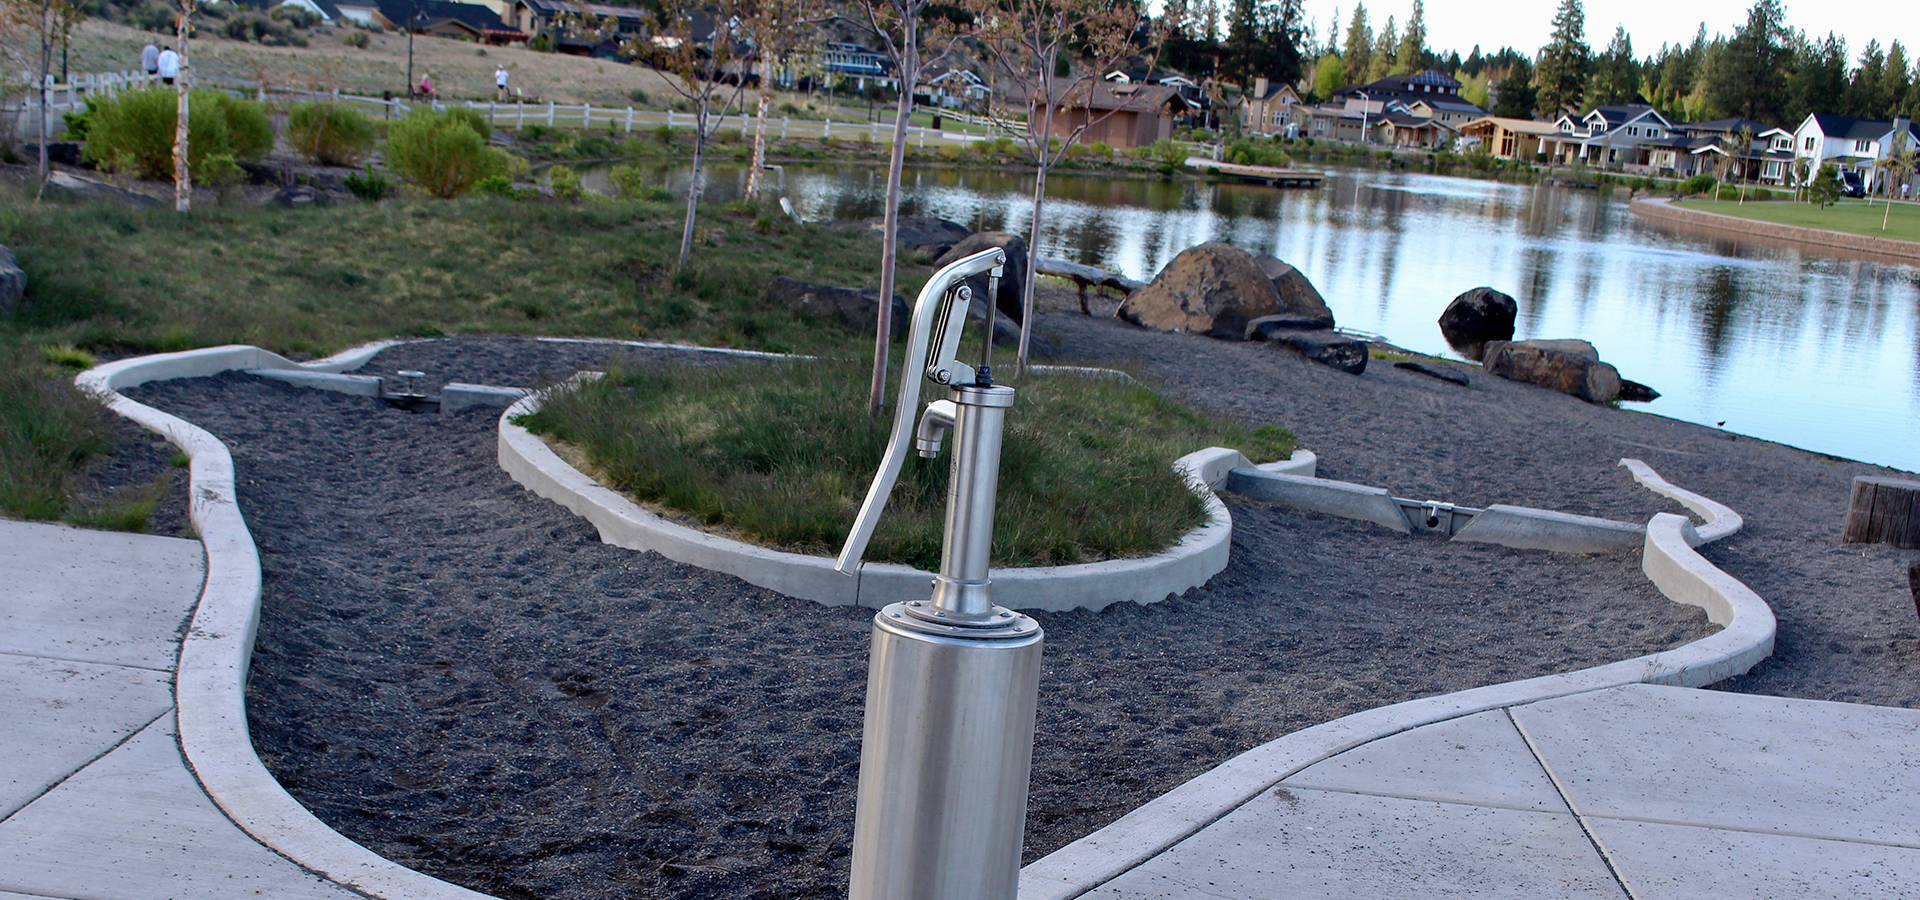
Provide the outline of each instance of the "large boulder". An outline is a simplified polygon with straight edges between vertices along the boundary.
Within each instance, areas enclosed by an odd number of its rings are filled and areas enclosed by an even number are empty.
[[[1543,386],[1595,403],[1607,403],[1619,398],[1622,381],[1615,367],[1600,360],[1597,352],[1589,342],[1577,340],[1552,341],[1491,341],[1486,344],[1482,364],[1487,373],[1504,378]]]
[[[1272,282],[1281,300],[1283,313],[1303,320],[1324,321],[1322,328],[1332,328],[1335,324],[1334,316],[1321,295],[1306,277],[1291,265],[1270,256],[1260,255],[1254,258],[1262,271]]]
[[[1255,319],[1285,312],[1279,290],[1249,252],[1222,242],[1211,242],[1187,249],[1178,255],[1146,286],[1130,294],[1117,311],[1119,317],[1134,324],[1166,331],[1200,334],[1235,341],[1244,339],[1248,324]]]
[[[20,268],[13,253],[4,246],[0,246],[0,313],[10,313],[19,307],[27,284],[27,274]]]
[[[784,276],[777,276],[769,283],[764,298],[766,303],[784,306],[804,316],[840,323],[857,332],[872,333],[876,325],[879,296],[878,290],[861,290],[814,284]],[[891,339],[899,340],[908,325],[909,309],[905,300],[896,294],[892,299],[892,309],[890,325]]]
[[[1007,258],[997,292],[993,299],[994,307],[1016,323],[1023,321],[1024,311],[1022,296],[1029,260],[1026,242],[1022,237],[1004,232],[980,232],[965,237],[937,258],[933,266],[938,269],[971,255],[993,248],[1004,249]],[[975,297],[987,297],[989,277],[984,274],[970,277],[967,282],[974,292]]]
[[[932,217],[902,215],[897,218],[896,237],[899,247],[924,254],[929,257],[938,257],[972,233],[968,228],[952,222]],[[884,217],[871,217],[866,219],[835,222],[834,227],[864,232],[878,239],[884,238]]]
[[[1478,361],[1483,359],[1486,344],[1491,341],[1511,341],[1514,336],[1518,305],[1512,297],[1489,287],[1478,287],[1459,295],[1448,304],[1439,319],[1439,325],[1447,342],[1467,359]]]
[[[160,200],[107,183],[81,178],[62,171],[51,171],[47,177],[46,192],[50,195],[73,200],[106,202],[124,206],[156,206],[161,204]]]

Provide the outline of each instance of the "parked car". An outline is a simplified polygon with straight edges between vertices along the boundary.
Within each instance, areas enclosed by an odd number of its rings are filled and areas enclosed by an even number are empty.
[[[1846,197],[1853,198],[1863,198],[1866,194],[1864,180],[1860,172],[1851,170],[1844,170],[1839,173],[1841,185],[1841,194]]]

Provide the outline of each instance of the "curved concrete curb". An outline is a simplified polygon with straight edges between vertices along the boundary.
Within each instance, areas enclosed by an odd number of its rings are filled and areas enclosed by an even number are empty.
[[[1429,697],[1362,712],[1286,735],[1234,758],[1137,809],[1108,826],[1023,868],[1018,900],[1069,900],[1110,880],[1201,830],[1298,771],[1354,747],[1417,727],[1480,712],[1635,683],[1701,687],[1745,671],[1771,653],[1776,625],[1771,609],[1746,586],[1707,563],[1689,545],[1691,523],[1677,514],[1658,514],[1647,525],[1642,569],[1670,600],[1705,607],[1710,620],[1724,626],[1720,632],[1678,648],[1592,668]]]
[[[243,830],[270,849],[329,880],[370,896],[430,900],[492,900],[484,895],[402,867],[343,837],[311,814],[281,787],[253,753],[245,715],[245,683],[259,617],[261,577],[258,553],[236,501],[232,458],[218,438],[190,423],[121,396],[116,390],[156,380],[207,376],[234,369],[289,368],[336,372],[355,368],[397,340],[366,345],[304,366],[255,347],[231,346],[122,360],[82,373],[75,381],[114,411],[166,437],[190,457],[190,516],[206,551],[206,583],[181,646],[175,688],[180,745],[187,764],[214,803]]]
[[[1645,463],[1637,459],[1623,458],[1618,465],[1627,469],[1635,480],[1650,491],[1675,500],[1688,510],[1700,516],[1704,521],[1689,538],[1691,546],[1698,546],[1718,540],[1741,530],[1744,524],[1743,518],[1731,508],[1698,494],[1672,485]]]
[[[772,550],[681,525],[648,510],[569,465],[539,438],[512,421],[539,408],[545,392],[525,398],[506,410],[499,422],[498,454],[501,467],[514,479],[536,495],[555,501],[594,524],[604,542],[629,549],[658,552],[667,558],[738,577],[752,584],[828,605],[857,605],[874,608],[927,596],[933,574],[902,565],[865,562],[855,576],[838,573],[831,558]],[[1080,608],[1098,610],[1117,602],[1154,603],[1202,584],[1227,566],[1232,518],[1211,489],[1224,483],[1230,469],[1251,465],[1239,452],[1222,448],[1211,448],[1184,456],[1173,464],[1204,497],[1208,520],[1167,551],[1151,557],[1054,567],[996,569],[992,576],[995,602],[1010,608],[1055,611]],[[1309,452],[1300,464],[1312,464]]]
[[[1631,202],[1630,211],[1635,215],[1656,223],[1685,230],[1700,231],[1731,239],[1752,241],[1755,237],[1830,250],[1846,251],[1909,264],[1920,262],[1920,243],[1781,224],[1672,206],[1670,200],[1663,198],[1639,198]]]

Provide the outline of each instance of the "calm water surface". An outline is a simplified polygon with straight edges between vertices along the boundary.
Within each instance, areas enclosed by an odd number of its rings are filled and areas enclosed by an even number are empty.
[[[1040,252],[1148,279],[1179,251],[1204,241],[1223,240],[1288,261],[1307,275],[1323,294],[1341,326],[1380,334],[1396,344],[1434,355],[1452,356],[1435,323],[1448,301],[1460,292],[1484,284],[1510,294],[1519,302],[1518,338],[1586,338],[1627,378],[1648,383],[1664,396],[1633,408],[1810,449],[1913,471],[1920,470],[1920,268],[1724,242],[1661,230],[1631,217],[1625,199],[1557,187],[1521,186],[1416,174],[1335,169],[1320,191],[1052,176]],[[909,171],[903,212],[947,218],[978,230],[1028,231],[1031,179],[1008,173]],[[885,176],[879,167],[791,167],[772,179],[807,220],[878,215]],[[745,178],[739,167],[714,167],[705,190],[710,201],[737,198]],[[653,176],[671,189],[684,190],[687,171],[662,169]]]

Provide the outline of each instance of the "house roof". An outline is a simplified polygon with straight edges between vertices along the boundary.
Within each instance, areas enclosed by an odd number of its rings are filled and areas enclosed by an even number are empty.
[[[1729,118],[1695,123],[1676,123],[1675,128],[1691,134],[1710,133],[1737,134],[1744,125],[1756,135],[1769,131],[1771,127],[1758,121],[1744,118]]]
[[[1559,134],[1555,123],[1534,120],[1489,116],[1484,116],[1461,124],[1458,128],[1462,132],[1481,124],[1496,125],[1511,132],[1541,136],[1553,136]]]
[[[1597,114],[1605,121],[1609,129],[1646,117],[1650,114],[1671,126],[1659,113],[1650,106],[1638,105],[1605,105],[1596,107],[1580,118],[1584,120],[1589,119]]]
[[[1388,111],[1384,115],[1375,117],[1376,120],[1390,123],[1397,127],[1410,128],[1434,127],[1452,131],[1452,127],[1435,118],[1414,115],[1400,111]]]
[[[1890,120],[1868,119],[1820,113],[1815,113],[1810,116],[1824,136],[1844,140],[1876,140],[1892,133],[1895,124]],[[1920,139],[1920,130],[1909,122],[1909,133]]]
[[[399,27],[429,28],[445,23],[456,23],[472,30],[477,34],[489,31],[515,31],[489,8],[473,4],[452,2],[445,0],[378,0],[377,7],[381,16]]]
[[[1143,111],[1160,109],[1177,102],[1183,108],[1193,105],[1174,87],[1167,85],[1147,85],[1116,83],[1094,80],[1073,87],[1073,97],[1062,97],[1057,103],[1062,106],[1098,110],[1120,110]],[[1068,87],[1056,83],[1050,85],[1056,92],[1054,96],[1064,95]],[[1034,100],[1030,95],[1029,104]]]

